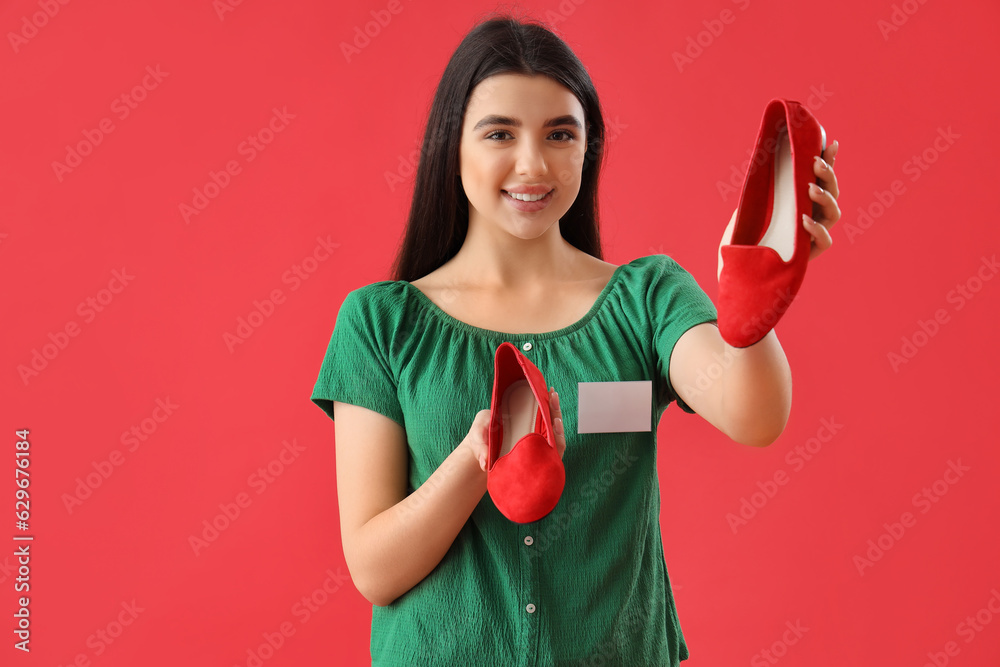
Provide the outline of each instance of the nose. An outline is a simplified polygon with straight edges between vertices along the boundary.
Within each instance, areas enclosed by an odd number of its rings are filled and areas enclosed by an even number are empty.
[[[525,139],[520,142],[517,153],[516,166],[517,173],[522,176],[528,178],[539,178],[547,172],[547,165],[543,149],[533,139]]]

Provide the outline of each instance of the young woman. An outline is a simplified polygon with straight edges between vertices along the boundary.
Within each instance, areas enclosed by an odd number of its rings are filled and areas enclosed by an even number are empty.
[[[311,398],[335,420],[337,479],[343,548],[357,590],[373,603],[371,654],[376,665],[675,665],[688,657],[663,556],[656,461],[657,422],[670,401],[704,418],[738,443],[765,447],[782,432],[790,410],[791,373],[774,331],[747,349],[730,348],[719,335],[715,307],[689,274],[666,255],[648,256],[618,267],[602,260],[598,222],[597,190],[605,128],[595,88],[583,66],[564,42],[542,26],[500,17],[480,23],[461,42],[444,72],[430,111],[406,233],[391,279],[358,288],[345,297]],[[485,462],[495,349],[509,340],[544,373],[548,385],[567,482],[557,507],[532,524],[515,524],[501,515],[487,493]],[[651,381],[650,430],[584,434],[577,431],[577,383]],[[831,245],[828,229],[839,218],[832,146],[814,168],[824,187],[813,194],[817,221],[802,222],[814,239],[813,257]],[[696,380],[721,357],[731,360],[708,387]]]

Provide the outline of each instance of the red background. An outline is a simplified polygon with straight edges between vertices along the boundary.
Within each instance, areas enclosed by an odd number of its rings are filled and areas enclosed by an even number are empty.
[[[344,294],[386,276],[404,226],[412,184],[411,167],[435,85],[460,37],[496,5],[487,2],[389,3],[244,2],[220,14],[210,1],[161,3],[16,1],[0,6],[0,97],[2,102],[0,244],[3,370],[0,463],[3,548],[0,557],[0,627],[14,627],[14,430],[31,429],[31,654],[15,651],[9,630],[1,650],[3,665],[69,665],[81,654],[97,666],[244,666],[272,632],[294,629],[265,665],[363,664],[368,658],[370,606],[350,583],[341,550],[334,465],[334,424],[308,400]],[[715,298],[716,248],[737,196],[719,190],[748,156],[766,100],[782,96],[807,103],[842,149],[836,163],[843,214],[832,249],[812,264],[802,292],[777,330],[795,375],[793,413],[783,437],[763,451],[735,444],[697,417],[669,408],[659,432],[664,543],[693,667],[771,664],[760,651],[773,649],[780,665],[901,665],[950,664],[966,667],[1000,664],[1000,618],[987,605],[1000,584],[996,328],[1000,282],[982,259],[994,257],[1000,240],[994,210],[999,6],[994,2],[641,2],[522,2],[523,11],[552,23],[589,68],[605,108],[611,139],[601,194],[605,259],[618,265],[652,253],[669,253]],[[240,169],[188,223],[179,211],[231,160]],[[281,301],[244,342],[227,344],[225,337],[276,289]],[[104,120],[114,128],[61,179],[52,168]],[[294,116],[251,161],[239,145],[267,125],[276,107]],[[143,83],[147,66],[163,72],[123,119],[114,101]],[[349,62],[341,49],[374,19],[392,18]],[[66,507],[81,480],[111,466],[89,497]],[[215,518],[225,529],[196,552],[189,540]],[[729,526],[744,499],[761,505],[745,525]],[[881,538],[884,554],[860,572],[856,562]],[[820,434],[827,440],[808,460],[789,458]],[[338,246],[325,261],[310,262],[320,237]],[[145,421],[145,439],[131,450],[121,435]],[[44,347],[52,358],[25,379],[21,372]],[[886,532],[907,511],[914,519],[897,538]],[[108,645],[95,633],[118,630],[118,617],[131,623]],[[228,527],[219,507],[245,503]],[[262,483],[255,472],[270,465],[281,473]],[[105,299],[100,312],[79,308],[88,298]],[[950,460],[969,469],[944,482]],[[103,292],[124,267],[129,283]],[[157,399],[177,406],[160,423]],[[313,271],[296,283],[289,273],[297,264]],[[820,430],[825,418],[842,425],[832,437]],[[784,634],[787,622],[808,629],[800,638]],[[300,449],[278,465],[285,440]],[[756,495],[776,474],[787,483]],[[302,597],[323,600],[305,617]],[[914,499],[926,486],[935,501]]]

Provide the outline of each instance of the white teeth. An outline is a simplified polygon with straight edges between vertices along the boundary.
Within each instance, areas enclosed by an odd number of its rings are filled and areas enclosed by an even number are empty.
[[[507,192],[511,197],[523,201],[532,202],[540,200],[544,198],[548,193],[541,194],[535,195],[515,193]]]

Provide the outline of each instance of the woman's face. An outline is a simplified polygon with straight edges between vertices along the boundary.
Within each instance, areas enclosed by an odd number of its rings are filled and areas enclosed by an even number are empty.
[[[460,149],[460,176],[469,204],[470,226],[483,223],[498,227],[517,237],[528,239],[542,235],[568,211],[579,192],[586,145],[584,109],[574,94],[555,80],[543,75],[499,74],[483,80],[471,93],[464,120]],[[525,194],[532,200],[544,195],[538,202],[519,201]]]

